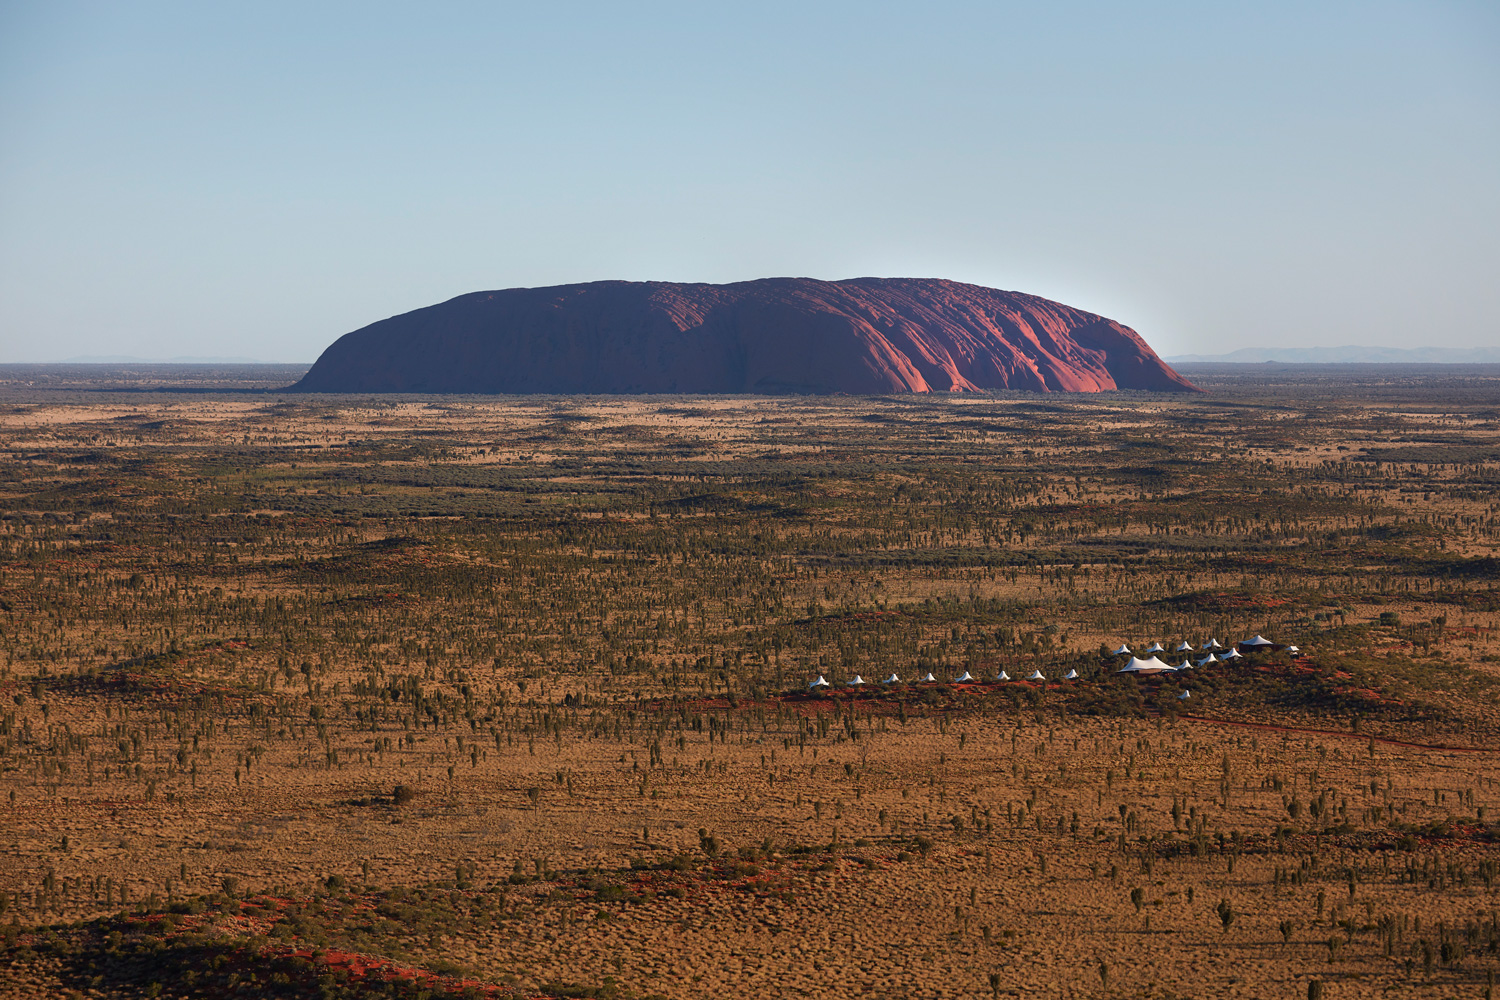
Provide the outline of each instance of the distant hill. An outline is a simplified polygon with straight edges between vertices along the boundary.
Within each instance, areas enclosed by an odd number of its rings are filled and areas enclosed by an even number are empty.
[[[828,393],[870,394],[998,390],[1085,392],[1126,389],[1178,392],[1198,391],[1160,359],[1136,332],[1112,320],[1031,295],[936,279],[863,278],[832,282],[802,278],[775,278],[721,285],[614,281],[474,293],[378,322],[345,335],[327,349],[293,391],[324,392],[559,393]]]
[[[1293,364],[1340,364],[1363,363],[1422,364],[1479,364],[1500,363],[1500,347],[1470,348],[1452,348],[1430,347],[1404,349],[1377,347],[1344,346],[1324,348],[1245,348],[1223,355],[1178,355],[1165,359],[1171,363],[1260,363],[1275,362]]]
[[[259,359],[237,356],[178,356],[167,358],[151,358],[123,355],[83,355],[69,358],[53,363],[62,364],[250,364],[277,364],[277,362],[266,362]]]

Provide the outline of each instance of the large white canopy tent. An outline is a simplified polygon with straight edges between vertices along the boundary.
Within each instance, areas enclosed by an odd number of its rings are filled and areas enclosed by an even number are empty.
[[[1132,657],[1128,663],[1117,671],[1117,673],[1128,673],[1151,674],[1173,671],[1178,669],[1153,656],[1149,659],[1142,659],[1138,657]]]

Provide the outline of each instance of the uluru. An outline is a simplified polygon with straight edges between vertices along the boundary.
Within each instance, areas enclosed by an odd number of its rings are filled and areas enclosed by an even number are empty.
[[[524,394],[744,393],[749,394],[879,394],[1003,390],[1094,392],[1122,389],[1173,392],[1199,391],[1159,358],[1137,332],[1113,320],[1032,295],[939,279],[869,278],[829,281],[804,278],[771,278],[727,284],[612,281],[476,292],[377,322],[345,335],[327,348],[293,391]]]

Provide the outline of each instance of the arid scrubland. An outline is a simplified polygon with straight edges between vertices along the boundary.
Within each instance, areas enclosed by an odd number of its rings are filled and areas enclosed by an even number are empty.
[[[226,392],[157,394],[5,383],[0,407],[0,994],[44,996],[955,997],[1486,997],[1500,961],[1500,381],[1418,374],[1387,381],[1202,379],[1210,395],[791,398],[297,397]],[[1114,646],[1238,641],[1256,632],[1302,649],[1147,679],[1115,676]]]

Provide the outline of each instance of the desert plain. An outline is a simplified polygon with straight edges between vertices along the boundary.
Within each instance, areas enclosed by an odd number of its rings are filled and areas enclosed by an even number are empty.
[[[156,382],[15,367],[0,371],[0,988],[3,996],[192,997],[1491,997],[1500,944],[1500,373],[1476,367],[1185,371],[1208,393],[853,397],[519,397],[277,395],[275,373]],[[1116,647],[1229,645],[1258,633],[1278,649],[1153,677],[1120,675]]]

